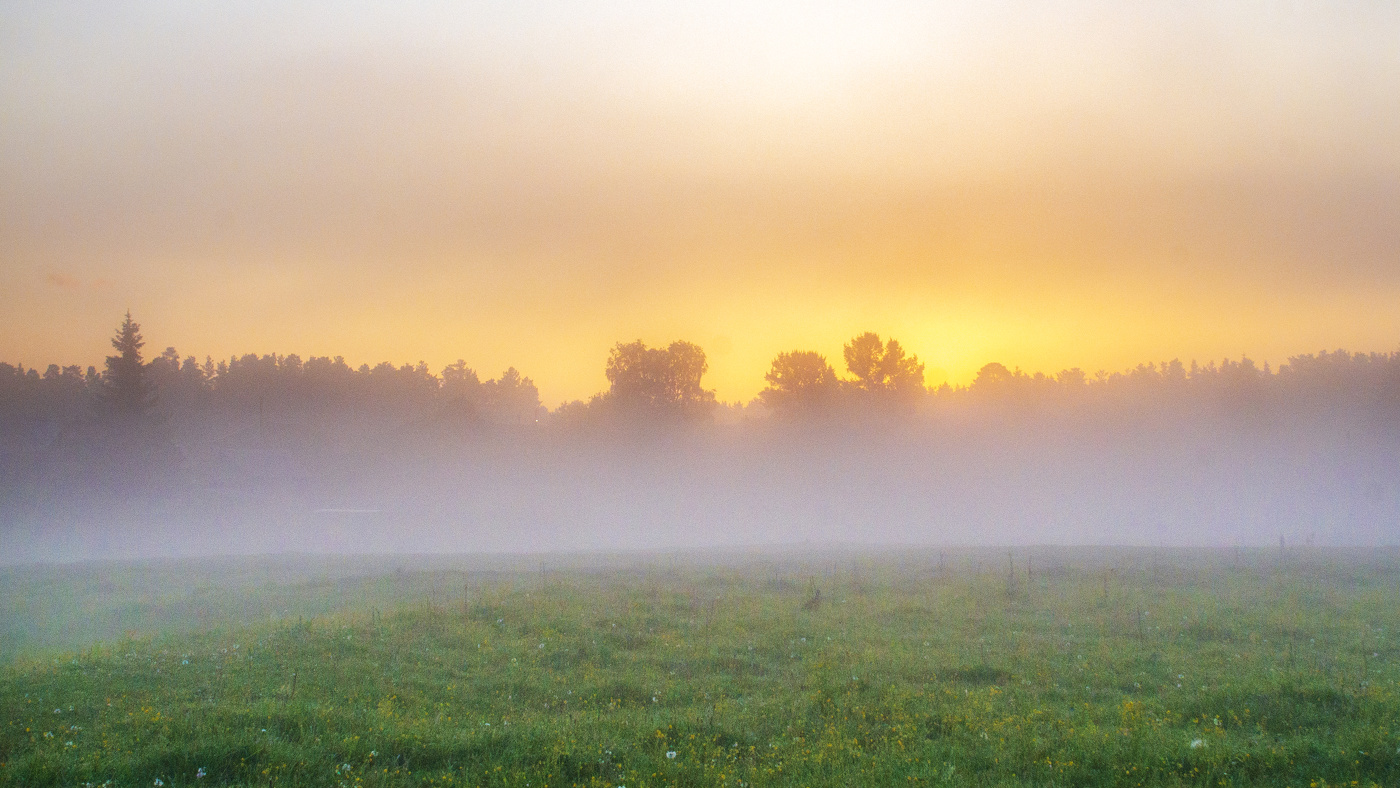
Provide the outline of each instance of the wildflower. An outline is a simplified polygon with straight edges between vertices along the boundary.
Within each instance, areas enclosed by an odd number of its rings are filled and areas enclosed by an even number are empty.
[[[164,786],[164,782],[159,778],[155,778],[153,785],[157,788]]]
[[[1203,739],[1196,738],[1191,741],[1190,746],[1193,749],[1197,749],[1204,748],[1206,745]]]
[[[667,751],[665,755],[667,759],[671,759],[674,760],[677,756],[676,751]]]
[[[377,756],[377,751],[372,750],[370,754],[371,759],[372,758]]]
[[[204,767],[200,767],[197,769],[196,778],[201,779],[206,776],[206,771]]]

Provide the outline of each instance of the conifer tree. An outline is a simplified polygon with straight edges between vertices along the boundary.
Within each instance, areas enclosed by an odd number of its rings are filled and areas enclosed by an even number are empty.
[[[145,344],[140,332],[140,325],[134,321],[129,310],[111,342],[118,355],[107,357],[100,396],[104,404],[117,414],[127,416],[140,415],[152,407],[155,399],[153,387],[145,378],[146,368],[141,355],[141,349]]]

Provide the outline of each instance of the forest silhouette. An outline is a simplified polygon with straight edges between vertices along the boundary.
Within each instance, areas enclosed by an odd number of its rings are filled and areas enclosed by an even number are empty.
[[[0,529],[31,534],[35,551],[58,531],[112,533],[159,518],[234,540],[202,549],[264,549],[250,523],[308,522],[309,513],[346,509],[398,513],[391,531],[409,521],[497,549],[601,545],[641,529],[655,544],[729,543],[751,538],[779,541],[1270,540],[1284,531],[1346,541],[1394,541],[1400,506],[1395,470],[1400,454],[1400,353],[1323,352],[1292,357],[1275,369],[1248,360],[1146,363],[1122,372],[1034,374],[988,362],[968,386],[924,386],[923,365],[895,339],[862,332],[844,346],[841,373],[820,353],[800,349],[779,353],[763,376],[768,386],[748,404],[722,404],[702,382],[708,366],[703,348],[681,340],[654,349],[639,341],[616,344],[603,363],[609,387],[588,400],[545,409],[533,380],[513,368],[485,380],[462,359],[434,374],[424,363],[351,367],[343,358],[248,354],[218,361],[166,350],[146,361],[140,325],[128,314],[116,331],[105,368],[50,365],[44,371],[0,362]],[[88,555],[97,543],[84,536],[72,554]]]

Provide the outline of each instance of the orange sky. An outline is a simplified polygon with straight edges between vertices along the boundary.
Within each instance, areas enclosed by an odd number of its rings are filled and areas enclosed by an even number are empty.
[[[512,364],[535,379],[549,405],[603,389],[602,362],[614,341],[691,339],[706,348],[720,399],[751,398],[778,350],[817,349],[838,360],[842,341],[865,329],[897,337],[929,366],[929,382],[964,382],[990,359],[1032,370],[1123,368],[1143,361],[1248,355],[1266,361],[1326,348],[1394,351],[1400,341],[1400,170],[1400,9],[1315,3],[1186,4],[1147,10],[1106,3],[716,3],[395,4],[349,12],[339,5],[289,2],[228,8],[7,3],[0,24],[0,361],[99,364],[122,311],[131,307],[151,344],[201,356],[275,352],[442,365],[461,357],[487,377]]]

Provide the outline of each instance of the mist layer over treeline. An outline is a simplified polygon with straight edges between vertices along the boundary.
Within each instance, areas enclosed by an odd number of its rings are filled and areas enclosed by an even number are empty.
[[[924,387],[922,364],[894,341],[862,333],[845,346],[842,371],[812,351],[781,352],[765,375],[768,387],[749,404],[720,404],[702,382],[707,366],[703,349],[686,341],[659,348],[620,342],[604,362],[610,388],[589,399],[546,410],[531,379],[512,369],[488,380],[461,361],[435,373],[424,364],[351,367],[339,358],[257,355],[203,362],[170,349],[146,362],[139,326],[127,317],[103,371],[51,365],[44,372],[0,363],[0,504],[7,561],[202,553],[612,550],[757,545],[1009,543],[1256,544],[1284,541],[1375,545],[1400,539],[1400,353],[1297,355],[1275,369],[1249,361],[1146,363],[1125,372],[1030,374],[989,362],[968,387]]]

